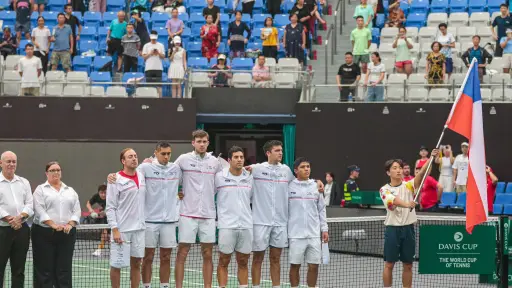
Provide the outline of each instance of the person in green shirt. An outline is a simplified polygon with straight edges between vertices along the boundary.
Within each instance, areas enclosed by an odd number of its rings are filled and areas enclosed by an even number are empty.
[[[356,18],[357,23],[357,27],[351,33],[350,38],[352,45],[353,50],[352,53],[354,56],[354,63],[361,66],[362,73],[365,74],[367,69],[367,63],[369,63],[369,48],[371,44],[372,38],[371,33],[369,29],[365,27],[363,15]]]
[[[406,36],[407,31],[405,27],[400,27],[399,32],[394,41],[392,47],[396,49],[396,59],[395,66],[397,69],[397,73],[406,73],[408,77],[412,72],[413,67],[412,66],[412,58],[410,53],[410,49],[413,49],[413,43],[412,39]]]
[[[358,16],[362,16],[364,19],[365,27],[369,28],[371,31],[372,27],[372,20],[375,15],[374,12],[373,6],[367,4],[367,0],[361,0],[361,4],[357,6],[356,7],[354,13],[353,18],[357,19]]]

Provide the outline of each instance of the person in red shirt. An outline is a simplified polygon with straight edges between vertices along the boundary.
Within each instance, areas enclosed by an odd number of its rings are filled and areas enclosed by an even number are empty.
[[[411,180],[414,179],[414,176],[410,175],[410,165],[406,163],[403,163],[403,181],[407,181],[406,182]]]
[[[425,180],[424,184],[420,193],[420,203],[421,211],[428,212],[434,212],[437,210],[438,202],[440,201],[443,190],[443,186],[431,176],[427,176]],[[415,174],[419,173],[422,167],[416,166],[415,170]]]
[[[494,174],[492,169],[488,166],[486,166],[487,186],[488,211],[490,215],[493,211],[493,206],[495,195],[497,183],[498,183],[498,179],[496,175]]]
[[[429,151],[427,147],[425,146],[421,146],[419,152],[420,159],[417,160],[415,164],[415,167],[420,167],[420,168],[426,163],[429,158]]]

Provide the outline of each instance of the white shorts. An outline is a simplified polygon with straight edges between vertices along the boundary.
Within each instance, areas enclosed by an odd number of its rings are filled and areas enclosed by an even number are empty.
[[[287,227],[283,226],[254,225],[253,228],[254,237],[253,240],[253,251],[265,251],[269,246],[277,248],[286,248],[288,245]]]
[[[252,250],[253,233],[252,229],[219,229],[219,238],[218,243],[219,251],[225,254],[231,254],[235,251],[245,254],[250,254]]]
[[[293,239],[295,238],[289,240],[289,252],[290,264],[303,264],[305,258],[307,264],[321,264],[321,238],[313,238]]]
[[[130,242],[130,256],[133,257],[138,258],[142,258],[144,257],[145,247],[145,230],[137,230],[133,231],[125,232],[120,232],[122,241]],[[111,233],[111,241],[113,241],[113,233]]]
[[[174,248],[177,246],[176,239],[176,223],[146,223],[145,238],[145,248],[156,248],[158,247],[163,248]]]
[[[215,243],[215,238],[216,226],[215,219],[208,219],[194,218],[183,216],[181,216],[179,220],[179,227],[178,231],[179,239],[179,243],[196,243],[196,239],[199,234],[200,243]]]

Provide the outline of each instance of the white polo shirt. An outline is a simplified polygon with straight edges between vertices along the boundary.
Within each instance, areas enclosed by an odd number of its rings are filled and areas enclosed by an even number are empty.
[[[59,191],[52,187],[49,182],[45,182],[37,187],[34,193],[34,208],[35,212],[34,223],[43,227],[50,227],[43,222],[51,220],[58,225],[64,225],[71,221],[75,221],[78,225],[80,223],[81,211],[79,199],[78,195],[74,189],[62,183]]]
[[[233,175],[229,172],[229,168],[225,168],[216,174],[215,179],[217,197],[218,225],[219,228],[237,229],[252,229],[253,224],[251,208],[251,204],[253,193],[253,176],[248,172],[243,170],[241,175],[237,176]]]
[[[30,184],[28,180],[15,174],[12,180],[7,180],[1,172],[0,175],[0,219],[9,216],[17,216],[24,212],[30,217],[34,216],[33,205],[33,198]],[[0,226],[11,226],[6,222],[0,221]]]

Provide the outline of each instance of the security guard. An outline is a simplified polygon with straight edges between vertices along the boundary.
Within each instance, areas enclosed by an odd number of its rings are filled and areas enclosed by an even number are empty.
[[[351,204],[352,198],[352,197],[351,193],[355,191],[359,191],[359,188],[356,182],[356,180],[359,176],[360,168],[356,165],[352,165],[347,167],[349,172],[349,177],[347,181],[345,182],[344,187],[343,199],[345,200],[345,207],[359,207],[359,205]]]

